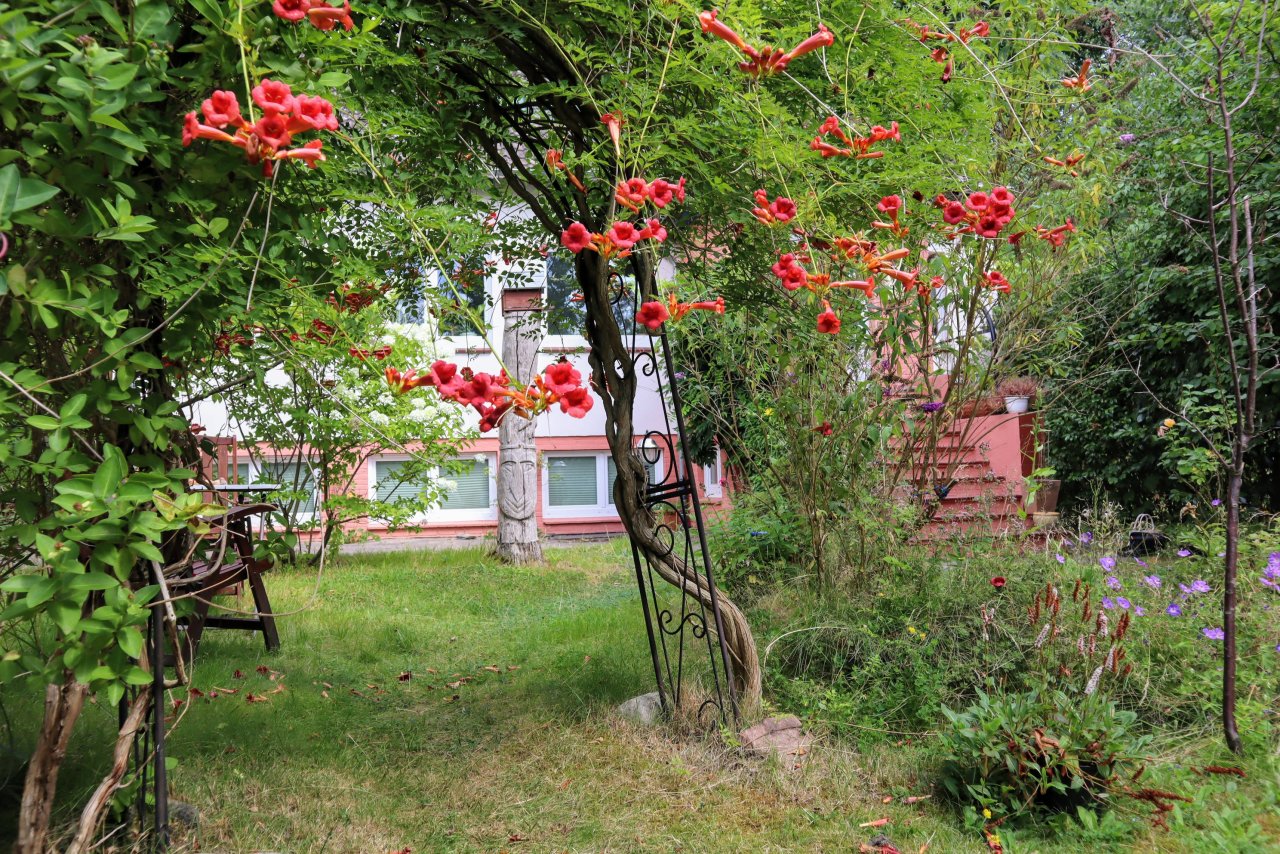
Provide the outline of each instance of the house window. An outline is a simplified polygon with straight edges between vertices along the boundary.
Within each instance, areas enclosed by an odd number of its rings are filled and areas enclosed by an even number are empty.
[[[474,322],[477,315],[488,331],[488,303],[485,278],[482,268],[458,264],[451,275],[431,269],[427,271],[412,292],[408,293],[396,303],[396,322],[408,324],[424,324],[430,318],[437,318],[438,332],[444,336],[455,337],[479,333]]]
[[[440,508],[447,511],[488,509],[493,503],[491,492],[491,475],[489,459],[487,455],[483,460],[471,459],[463,461],[461,471],[445,472],[442,476],[456,484],[455,488],[449,491]]]
[[[404,471],[408,461],[403,459],[376,459],[371,461],[370,482],[370,494],[379,500],[409,499],[418,497],[427,485],[445,481],[454,484],[433,507],[420,517],[420,521],[433,522],[458,521],[482,521],[496,518],[496,486],[493,476],[493,463],[490,455],[482,455],[482,459],[475,457],[459,458],[456,468],[434,468],[421,474],[416,478],[406,477]]]
[[[544,517],[614,517],[617,513],[613,497],[613,488],[616,477],[616,469],[608,452],[550,454],[544,457],[543,500]],[[645,463],[651,485],[661,483],[663,478],[663,463],[660,458],[657,462]]]
[[[703,466],[704,495],[709,498],[719,498],[723,496],[723,467],[720,449],[715,447],[713,463]]]
[[[599,458],[595,456],[551,456],[547,458],[548,479],[548,506],[555,508],[594,508],[600,506],[598,483]]]
[[[646,468],[649,486],[655,486],[662,482],[661,465],[661,456],[659,451],[649,451],[647,455],[638,449],[632,453],[639,459]],[[614,495],[614,487],[617,475],[617,468],[612,456],[607,456],[608,479],[606,496],[608,505],[613,506],[615,502]],[[653,457],[657,453],[657,459],[651,462],[648,457]]]
[[[319,496],[310,466],[298,462],[258,461],[237,463],[236,470],[238,484],[272,484],[278,486],[278,492],[267,497],[281,506],[297,520],[310,520],[319,509]]]
[[[547,334],[558,336],[583,336],[585,328],[586,306],[577,283],[572,259],[555,253],[547,256],[546,268],[545,295]]]

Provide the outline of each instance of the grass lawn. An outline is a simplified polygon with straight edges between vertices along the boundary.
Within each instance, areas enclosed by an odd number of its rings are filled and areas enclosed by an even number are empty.
[[[169,745],[180,764],[172,775],[173,797],[200,808],[199,849],[206,851],[369,852],[500,851],[851,851],[876,833],[858,824],[888,816],[886,831],[905,852],[975,852],[988,850],[977,833],[963,829],[956,812],[936,799],[903,806],[902,796],[930,793],[928,746],[820,740],[801,771],[746,757],[716,739],[634,726],[610,713],[621,700],[653,689],[647,643],[627,553],[619,543],[550,548],[547,567],[500,567],[477,550],[359,555],[332,560],[321,578],[301,569],[277,571],[268,576],[274,604],[281,613],[282,651],[267,655],[257,634],[211,630],[205,637],[194,683],[207,695],[184,706]],[[1199,783],[1213,789],[1175,820],[1173,833],[1151,833],[1142,810],[1123,811],[1124,842],[1098,830],[1093,837],[1005,838],[1006,851],[1159,850],[1256,851],[1229,840],[1214,844],[1217,814],[1230,823],[1257,815],[1247,796],[1230,797],[1231,782],[1214,778]],[[63,804],[79,803],[104,770],[115,712],[89,707],[62,776]],[[36,704],[12,703],[20,739],[34,737]]]

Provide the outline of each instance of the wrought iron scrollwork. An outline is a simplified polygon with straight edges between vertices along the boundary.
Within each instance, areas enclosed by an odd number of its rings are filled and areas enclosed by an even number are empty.
[[[657,554],[643,549],[632,539],[632,551],[656,681],[663,706],[669,711],[696,700],[696,715],[699,720],[729,723],[737,719],[737,704],[733,695],[731,661],[726,644],[706,536],[705,523],[685,434],[678,384],[670,347],[663,332],[655,334],[641,328],[634,320],[635,299],[625,327],[635,375],[655,384],[662,406],[662,428],[647,428],[633,452],[652,474],[646,485],[644,505],[653,519],[652,539],[660,545]],[[653,561],[670,559],[687,569],[686,577],[693,585],[675,588],[657,576]],[[615,274],[610,290],[615,311],[628,302],[629,283]],[[689,696],[689,679],[697,683],[696,696]]]

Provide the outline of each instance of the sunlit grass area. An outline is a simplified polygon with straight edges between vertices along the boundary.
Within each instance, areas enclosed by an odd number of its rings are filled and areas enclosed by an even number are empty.
[[[268,655],[256,634],[210,630],[201,651],[194,683],[202,693],[178,707],[171,741],[173,798],[199,808],[200,826],[180,843],[207,851],[372,852],[404,851],[850,851],[877,833],[861,824],[888,817],[883,829],[903,851],[979,852],[987,845],[931,787],[935,765],[928,738],[859,740],[814,723],[819,739],[800,769],[742,754],[722,732],[695,733],[677,725],[647,728],[619,720],[612,707],[654,687],[646,635],[624,543],[553,547],[543,568],[500,566],[478,549],[346,556],[328,562],[322,577],[301,568],[274,571],[268,583],[281,620],[282,650]],[[1150,832],[1144,811],[1128,808],[1103,830],[1027,838],[1005,834],[1006,851],[1157,850],[1251,850],[1227,836],[1215,847],[1216,822],[1238,823],[1276,805],[1260,800],[1252,780],[1203,779],[1173,833]],[[104,771],[115,711],[91,706],[63,771],[61,804],[79,804]],[[38,708],[33,697],[9,704],[22,738],[32,739]],[[1169,761],[1187,761],[1204,747],[1197,741],[1162,745]],[[908,806],[906,796],[935,796]]]

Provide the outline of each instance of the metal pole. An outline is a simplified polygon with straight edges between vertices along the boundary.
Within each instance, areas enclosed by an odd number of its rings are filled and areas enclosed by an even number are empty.
[[[151,609],[152,664],[153,671],[152,698],[154,757],[153,773],[154,779],[156,850],[165,851],[170,840],[167,795],[167,778],[165,758],[165,706],[164,702],[165,680],[163,615],[161,606],[157,603]]]

